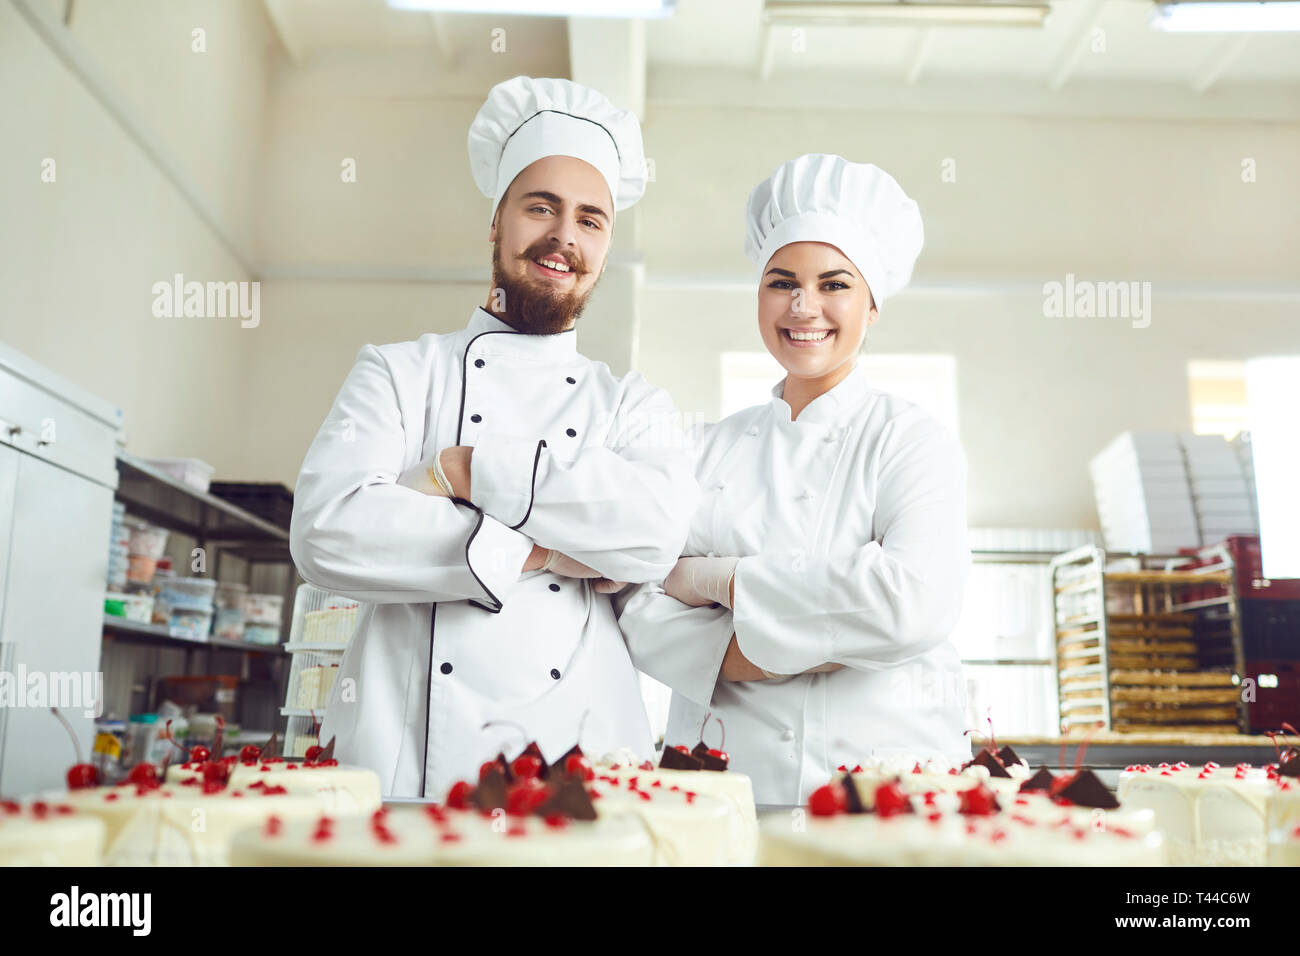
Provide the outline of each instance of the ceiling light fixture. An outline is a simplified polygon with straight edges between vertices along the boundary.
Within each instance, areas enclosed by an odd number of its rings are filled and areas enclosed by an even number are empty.
[[[1052,9],[1048,3],[927,2],[923,0],[886,0],[879,2],[804,3],[787,0],[768,0],[764,6],[764,16],[767,23],[794,26],[852,26],[875,25],[912,26],[1003,26],[1042,27]]]
[[[1187,2],[1158,3],[1150,23],[1153,28],[1171,32],[1300,32],[1300,3],[1293,0],[1267,0],[1263,3],[1252,0],[1187,0]]]
[[[387,0],[388,6],[395,9],[434,12],[561,17],[589,17],[635,19],[653,19],[671,17],[675,11],[676,0],[549,0],[544,5],[526,0]]]

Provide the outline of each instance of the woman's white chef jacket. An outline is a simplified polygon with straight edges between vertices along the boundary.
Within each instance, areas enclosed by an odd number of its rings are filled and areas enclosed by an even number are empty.
[[[799,805],[842,764],[852,765],[871,755],[910,754],[969,760],[971,747],[963,736],[966,695],[958,655],[947,639],[959,616],[968,564],[965,503],[966,462],[958,440],[919,406],[871,387],[861,367],[806,407],[795,422],[778,383],[771,402],[733,415],[697,436],[697,473],[703,497],[690,529],[686,555],[741,556],[734,577],[734,613],[722,606],[689,608],[650,583],[619,596],[620,620],[636,667],[673,688],[666,744],[695,744],[708,711],[722,720],[732,768],[751,775],[759,804]],[[768,672],[796,676],[757,682],[719,681],[720,666],[733,630],[744,656]],[[799,673],[826,662],[843,663],[839,671],[805,676]],[[703,739],[720,747],[719,727],[711,720]]]
[[[320,588],[365,602],[328,703],[320,739],[336,738],[336,758],[377,770],[385,796],[442,796],[457,779],[477,780],[478,766],[504,748],[508,756],[535,738],[549,760],[571,748],[583,723],[582,747],[599,754],[625,745],[648,757],[653,752],[639,685],[607,595],[597,594],[588,582],[539,571],[519,574],[534,542],[559,550],[615,580],[638,582],[663,579],[680,553],[698,497],[689,453],[672,400],[634,373],[621,378],[576,352],[576,330],[547,336],[521,334],[482,309],[475,309],[465,330],[397,344],[362,348],[303,464],[296,488],[291,531],[291,553],[304,579]],[[404,470],[455,444],[473,446],[470,502],[427,496],[395,483]],[[502,725],[483,731],[486,721],[513,721],[523,732]]]

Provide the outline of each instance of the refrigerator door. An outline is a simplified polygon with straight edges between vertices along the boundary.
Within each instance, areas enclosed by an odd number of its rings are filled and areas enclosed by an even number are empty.
[[[17,457],[9,549],[10,559],[4,585],[0,640],[14,645],[9,656],[16,700],[7,709],[0,791],[11,797],[64,786],[66,771],[75,761],[73,744],[48,708],[56,704],[77,732],[83,760],[89,760],[95,711],[102,707],[100,663],[103,605],[113,493],[111,489],[32,456],[0,448],[1,458]]]

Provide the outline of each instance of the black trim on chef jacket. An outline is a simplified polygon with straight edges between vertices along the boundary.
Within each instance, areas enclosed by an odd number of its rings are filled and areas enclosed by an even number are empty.
[[[474,599],[468,599],[468,603],[494,614],[499,613],[503,604],[482,581],[475,571],[469,557],[469,549],[482,525],[485,515],[481,509],[468,500],[460,497],[452,497],[451,502],[468,507],[478,515],[478,519],[466,541],[465,554],[466,565],[475,580],[488,596],[493,606],[486,605]],[[431,720],[431,698],[437,602],[432,604],[429,644],[429,661],[426,675],[424,752],[421,773],[420,795],[425,797],[428,757],[429,727]],[[462,383],[458,414],[457,445],[461,444],[467,388],[469,352],[476,341],[486,335],[497,334],[521,335],[526,334],[513,330],[489,330],[473,337],[466,345],[462,361]],[[524,516],[517,524],[510,526],[512,530],[520,530],[530,516],[535,497],[535,484],[542,449],[548,447],[545,439],[539,439],[536,451],[530,481],[530,500]],[[445,674],[450,673],[449,662],[441,672]],[[475,367],[484,367],[480,360]],[[558,678],[553,670],[552,677]]]

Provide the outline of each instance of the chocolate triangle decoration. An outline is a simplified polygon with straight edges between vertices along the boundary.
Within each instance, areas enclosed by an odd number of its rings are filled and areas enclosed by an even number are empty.
[[[552,766],[563,768],[570,756],[585,756],[579,745],[576,744],[558,758]]]
[[[583,783],[571,775],[559,777],[552,794],[536,812],[543,817],[557,814],[564,817],[579,820],[589,821],[597,818],[595,807]]]
[[[1120,805],[1116,798],[1090,769],[1085,768],[1072,776],[1067,784],[1052,795],[1063,797],[1076,806],[1106,809],[1117,809]]]
[[[510,762],[505,758],[504,753],[499,752],[497,756],[493,762],[501,773],[507,783],[514,782],[514,776],[510,768]]]
[[[336,738],[332,736],[329,741],[312,762],[317,763],[332,759],[334,753]]]
[[[1045,791],[1050,791],[1056,779],[1047,767],[1043,766],[1021,784],[1018,792]]]
[[[703,762],[688,753],[684,753],[666,745],[661,756],[659,767],[665,769],[688,770],[702,770]]]
[[[691,751],[691,755],[702,763],[702,769],[714,771],[723,771],[727,770],[727,762],[718,757],[712,756],[709,752],[709,747],[702,741]]]
[[[265,760],[271,757],[278,756],[279,743],[276,731],[273,730],[272,734],[266,745],[261,749],[260,759]]]
[[[488,811],[505,808],[507,803],[507,779],[498,766],[493,766],[483,777],[474,792],[473,799],[475,803],[480,810]]]
[[[846,798],[846,809],[849,814],[861,814],[869,811],[864,804],[851,773],[845,773],[839,781],[843,788]]]
[[[1000,761],[1004,768],[1010,765],[1017,764],[1022,762],[1018,755],[1009,745],[1005,745],[996,754],[997,759]]]
[[[973,765],[985,767],[989,772],[991,777],[1009,778],[1010,774],[1005,769],[994,754],[987,750],[981,750],[975,758],[962,766],[963,770]]]

